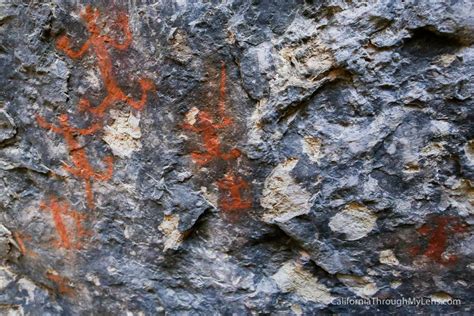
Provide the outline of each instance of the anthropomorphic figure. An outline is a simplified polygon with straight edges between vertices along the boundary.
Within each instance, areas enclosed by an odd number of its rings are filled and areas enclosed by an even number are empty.
[[[124,102],[128,104],[133,108],[137,110],[143,109],[147,101],[147,93],[155,88],[152,81],[143,78],[139,80],[142,92],[142,96],[139,100],[135,100],[124,92],[119,86],[114,77],[112,60],[108,50],[109,46],[119,50],[124,50],[128,48],[132,41],[132,35],[129,28],[127,15],[123,14],[120,15],[117,22],[124,34],[124,41],[121,43],[111,37],[102,34],[98,24],[99,12],[88,4],[81,16],[86,23],[90,36],[78,51],[71,49],[70,40],[67,36],[60,37],[57,42],[57,47],[64,52],[70,57],[74,59],[81,58],[91,47],[94,51],[107,94],[104,100],[96,107],[92,107],[88,99],[82,98],[79,104],[81,110],[86,110],[100,117],[104,115],[107,109],[116,102]]]
[[[62,114],[59,118],[59,126],[48,123],[44,118],[38,115],[36,118],[40,127],[51,130],[64,138],[67,145],[73,166],[65,164],[63,165],[64,169],[76,177],[83,179],[85,186],[87,204],[89,208],[94,208],[94,199],[92,189],[92,180],[103,181],[107,181],[112,177],[113,171],[113,158],[110,156],[105,157],[103,161],[107,168],[103,173],[99,173],[94,170],[89,161],[86,151],[76,139],[76,135],[89,135],[94,133],[101,128],[101,124],[92,124],[89,128],[81,129],[73,127],[69,124],[69,118],[67,114]]]
[[[186,123],[181,126],[185,129],[192,131],[201,135],[205,152],[194,152],[190,154],[194,162],[201,166],[204,166],[214,159],[218,159],[229,160],[238,158],[242,153],[236,148],[232,149],[227,153],[222,152],[219,134],[220,130],[230,127],[233,123],[232,119],[226,116],[225,111],[225,94],[226,78],[225,65],[222,63],[219,93],[218,107],[218,112],[220,119],[215,120],[209,112],[202,110],[198,112],[196,121],[193,125]]]

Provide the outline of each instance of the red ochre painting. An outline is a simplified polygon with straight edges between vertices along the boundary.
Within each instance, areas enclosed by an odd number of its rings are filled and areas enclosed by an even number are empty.
[[[74,210],[72,210],[68,202],[59,200],[56,196],[52,195],[40,203],[40,209],[50,213],[58,237],[57,246],[58,248],[71,249],[81,249],[83,239],[90,235],[83,227],[82,223],[86,218],[86,216]],[[72,225],[68,224],[65,219],[68,217],[72,220]]]
[[[71,280],[56,273],[49,271],[46,272],[46,277],[56,285],[57,291],[61,294],[68,296],[74,296],[75,292],[71,285]]]
[[[13,236],[22,255],[32,257],[36,257],[37,255],[34,251],[30,250],[26,245],[25,240],[30,241],[32,240],[31,236],[26,236],[23,234],[17,231],[13,232]]]
[[[82,98],[79,103],[78,113],[63,114],[59,113],[57,123],[48,122],[42,115],[36,115],[36,121],[39,127],[49,130],[62,137],[67,147],[69,156],[69,163],[63,162],[63,169],[84,183],[85,199],[87,210],[91,211],[95,209],[95,201],[93,189],[93,181],[108,181],[112,178],[114,169],[114,161],[112,156],[106,156],[100,161],[94,160],[88,153],[88,148],[77,138],[82,137],[90,137],[102,131],[107,110],[115,103],[122,102],[127,104],[135,110],[143,110],[147,103],[148,95],[155,87],[152,81],[143,78],[139,79],[142,96],[136,101],[120,88],[114,76],[113,69],[113,61],[108,49],[126,50],[131,45],[133,37],[129,27],[128,18],[124,13],[120,13],[115,25],[118,25],[124,37],[123,41],[116,40],[102,33],[99,22],[100,14],[98,10],[88,5],[81,14],[89,32],[89,37],[78,50],[74,50],[69,37],[65,35],[60,37],[55,46],[69,57],[75,59],[80,58],[89,51],[93,52],[107,93],[103,101],[96,107],[92,106],[87,99]],[[40,204],[39,208],[49,214],[56,233],[56,245],[58,249],[65,249],[69,251],[82,249],[84,241],[93,234],[84,228],[84,222],[87,218],[84,212],[79,212],[71,208],[70,202],[63,198],[58,198],[59,194],[48,195]],[[52,272],[46,272],[46,278],[55,283],[58,292],[69,296],[74,293],[73,289],[69,286],[70,280]],[[95,122],[84,128],[73,127],[70,122],[71,117],[80,122],[84,111],[91,113]],[[24,255],[36,256],[37,255],[26,247],[23,236],[17,232],[14,236],[20,252]],[[103,170],[99,171],[99,166],[103,166]],[[87,145],[91,142],[83,142]]]
[[[127,14],[120,13],[116,23],[123,33],[125,39],[121,42],[101,33],[98,21],[100,14],[98,10],[89,5],[82,11],[81,16],[87,26],[90,36],[78,50],[71,49],[70,38],[65,35],[59,38],[56,44],[57,48],[65,52],[67,56],[76,59],[81,57],[91,49],[95,54],[96,61],[103,80],[107,95],[100,105],[92,107],[87,99],[80,99],[80,109],[89,111],[97,118],[103,117],[109,107],[117,102],[124,102],[130,105],[134,110],[142,110],[146,105],[148,92],[154,89],[154,84],[148,79],[139,79],[142,90],[142,97],[138,100],[134,100],[119,87],[114,77],[113,70],[113,61],[108,51],[111,47],[120,50],[125,50],[131,45],[133,37],[129,27]],[[36,118],[39,126],[52,131],[62,136],[67,144],[72,165],[64,164],[64,169],[76,177],[84,181],[87,206],[92,210],[95,206],[94,197],[92,185],[93,181],[108,181],[113,176],[113,158],[107,155],[102,162],[105,167],[104,171],[98,171],[94,169],[93,164],[84,147],[76,140],[76,136],[89,136],[101,131],[103,125],[101,122],[82,129],[70,126],[68,114],[60,114],[58,125],[50,124],[40,114]]]
[[[230,212],[248,209],[252,207],[252,202],[250,198],[244,198],[244,192],[249,192],[250,187],[248,183],[242,178],[237,176],[230,172],[221,179],[217,181],[218,188],[220,189],[220,193],[219,204],[222,209],[227,212]]]
[[[92,188],[92,181],[107,181],[112,177],[113,171],[113,158],[110,156],[105,157],[103,161],[106,166],[106,170],[103,172],[98,172],[94,170],[89,159],[85,149],[76,139],[76,135],[80,135],[84,136],[93,134],[101,128],[101,124],[94,124],[87,128],[81,129],[70,126],[68,115],[62,114],[59,118],[59,125],[50,124],[42,117],[38,115],[36,118],[40,127],[50,130],[57,134],[61,135],[64,139],[67,145],[69,153],[73,166],[64,163],[63,168],[76,177],[81,179],[84,181],[87,204],[89,208],[94,208],[94,198]]]
[[[433,261],[443,265],[450,265],[456,263],[458,259],[457,255],[451,254],[444,255],[449,245],[450,241],[456,237],[456,235],[460,235],[467,232],[467,225],[458,218],[451,216],[435,216],[430,219],[423,225],[417,229],[417,233],[421,238],[422,241],[426,241],[426,246],[421,246],[417,245],[410,248],[410,253],[413,255],[421,255]]]
[[[221,160],[230,162],[227,173],[222,178],[217,180],[216,184],[219,190],[219,206],[223,211],[227,213],[239,211],[243,211],[252,207],[252,201],[251,197],[244,197],[244,192],[248,196],[250,191],[250,185],[233,171],[236,167],[231,163],[242,155],[241,151],[237,148],[233,148],[226,152],[222,150],[221,134],[227,130],[231,130],[234,120],[227,115],[226,104],[227,95],[226,90],[227,78],[225,62],[222,62],[221,67],[219,85],[219,95],[217,105],[217,115],[214,115],[208,111],[200,109],[196,116],[196,120],[193,124],[187,123],[182,124],[182,128],[187,131],[196,133],[200,136],[204,150],[198,151],[193,151],[190,155],[194,163],[200,167],[208,166],[214,162],[217,163]]]
[[[88,39],[82,45],[80,49],[76,50],[71,48],[69,36],[62,36],[57,42],[57,48],[65,52],[65,54],[71,58],[76,59],[81,58],[87,51],[91,50],[95,53],[96,61],[102,77],[107,94],[103,101],[96,107],[91,106],[90,101],[84,98],[80,101],[79,105],[80,109],[90,112],[98,117],[102,117],[110,106],[117,102],[124,102],[136,110],[142,110],[145,106],[147,102],[147,93],[155,88],[151,80],[142,78],[138,80],[143,94],[139,100],[135,100],[124,92],[119,86],[113,74],[113,62],[107,48],[114,48],[118,50],[124,50],[129,47],[133,39],[129,27],[128,18],[124,13],[120,14],[117,23],[121,29],[124,35],[124,39],[122,43],[115,39],[107,35],[102,34],[98,21],[100,14],[98,10],[88,5],[81,15],[82,18],[85,22],[90,35]]]

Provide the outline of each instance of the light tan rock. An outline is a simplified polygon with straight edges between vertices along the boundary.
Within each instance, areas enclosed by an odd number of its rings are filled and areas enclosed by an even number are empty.
[[[323,284],[319,283],[317,278],[297,264],[293,261],[289,261],[282,266],[272,277],[277,284],[280,290],[285,293],[292,292],[306,300],[326,305],[332,302],[334,298],[331,294],[329,289]]]
[[[307,214],[310,210],[311,206],[310,200],[312,196],[304,188],[295,182],[290,173],[296,165],[298,161],[297,159],[289,159],[276,167],[265,181],[264,187],[261,200],[261,204],[265,211],[263,218],[264,221],[270,223],[287,221],[292,218],[303,214]]]
[[[378,291],[378,287],[372,279],[372,278],[366,276],[362,277],[353,275],[341,274],[337,274],[337,278],[348,287],[350,291],[357,295],[361,297],[369,297],[374,295]]]
[[[345,234],[345,240],[357,240],[367,236],[374,227],[376,223],[377,217],[366,207],[358,203],[350,203],[340,212],[331,218],[329,225],[332,231]]]
[[[317,163],[319,161],[321,154],[321,147],[322,143],[320,139],[316,137],[309,136],[305,136],[302,140],[302,142],[303,152],[307,155],[310,160]]]
[[[388,265],[395,266],[399,265],[399,262],[392,250],[388,249],[389,250],[385,250],[381,251],[379,255],[379,259],[380,263]]]
[[[179,215],[165,215],[163,220],[159,227],[158,227],[160,231],[164,234],[165,240],[164,247],[164,251],[171,249],[176,250],[180,246],[182,242],[184,237],[182,233],[178,229],[179,219]]]
[[[133,152],[139,150],[142,146],[140,139],[142,135],[139,124],[140,120],[140,116],[134,116],[133,113],[129,113],[113,110],[111,112],[111,117],[115,120],[112,124],[104,127],[104,136],[101,138],[109,145],[112,150],[113,154],[122,158],[127,158],[131,156]]]

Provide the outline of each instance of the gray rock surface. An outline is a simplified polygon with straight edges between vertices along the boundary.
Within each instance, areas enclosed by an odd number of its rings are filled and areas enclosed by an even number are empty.
[[[341,1],[337,0],[219,1],[2,1],[0,10],[0,313],[10,315],[184,315],[310,315],[318,313],[472,313],[474,256],[473,218],[474,212],[474,4],[470,1]],[[340,305],[342,298],[384,299],[427,298],[437,302],[460,300],[461,305]]]

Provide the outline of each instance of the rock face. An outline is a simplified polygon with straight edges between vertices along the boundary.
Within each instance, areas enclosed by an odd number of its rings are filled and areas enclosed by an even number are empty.
[[[3,1],[0,8],[0,315],[149,315],[162,314],[225,315],[345,313],[472,313],[474,174],[474,6],[472,1],[298,1],[205,1],[155,1],[71,1]],[[427,298],[439,304],[413,305],[350,305],[342,298],[396,299]]]

